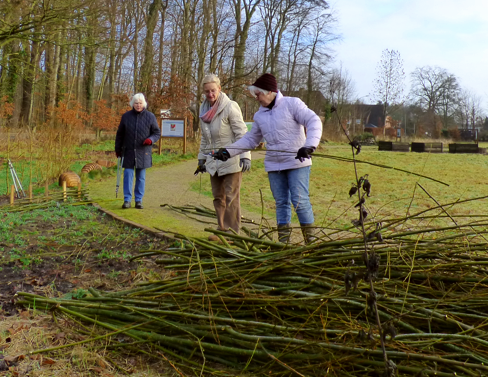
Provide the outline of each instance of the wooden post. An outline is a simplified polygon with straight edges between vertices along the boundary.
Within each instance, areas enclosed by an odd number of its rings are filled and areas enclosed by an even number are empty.
[[[160,137],[159,139],[158,152],[160,156],[162,153],[162,116],[160,116],[158,121],[160,129]]]
[[[66,201],[67,197],[67,189],[66,180],[64,180],[63,183],[62,187],[63,189],[63,201]]]
[[[183,154],[186,154],[186,133],[187,121],[187,117],[185,117],[184,120],[183,141]]]
[[[45,193],[44,191],[45,197],[47,197],[49,196],[48,182],[46,179],[45,186]]]
[[[10,195],[10,205],[13,206],[14,204],[14,195],[15,189],[14,185],[11,186]]]
[[[32,200],[33,198],[33,189],[32,184],[29,184],[28,191],[28,196],[29,200]]]
[[[82,185],[80,181],[78,184],[78,199],[81,200],[81,191]]]

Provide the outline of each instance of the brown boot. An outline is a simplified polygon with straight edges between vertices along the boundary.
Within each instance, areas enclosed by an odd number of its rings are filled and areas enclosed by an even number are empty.
[[[309,224],[300,224],[305,243],[307,245],[312,243],[316,241],[317,237],[315,236],[316,230],[313,223]]]
[[[291,229],[291,224],[278,224],[277,229],[278,227],[278,241],[285,244],[289,242],[290,241]]]

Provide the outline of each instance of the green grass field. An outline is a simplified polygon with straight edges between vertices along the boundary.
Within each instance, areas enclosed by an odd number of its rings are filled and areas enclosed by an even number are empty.
[[[488,195],[488,156],[469,154],[441,154],[390,152],[377,151],[378,147],[364,147],[357,159],[362,161],[389,166],[417,173],[444,182],[449,186],[424,178],[402,172],[361,163],[357,164],[357,173],[359,177],[367,174],[372,186],[371,198],[367,198],[366,205],[371,219],[379,221],[389,218],[401,218],[420,211],[437,206],[436,201],[442,204]],[[355,169],[354,164],[317,156],[313,160],[310,185],[310,193],[317,224],[329,227],[342,229],[351,226],[351,220],[358,218],[358,213],[354,206],[358,201],[357,195],[349,199],[348,191],[355,180]],[[263,160],[254,160],[251,174],[244,174],[241,192],[241,206],[258,213],[263,209],[266,217],[274,219],[274,202],[264,170]],[[485,214],[488,204],[485,199],[452,206],[448,211],[452,216]],[[342,157],[352,158],[350,147],[325,144],[315,153]],[[202,187],[195,183],[193,189],[200,190],[206,195],[211,196],[209,177],[206,174],[202,180]],[[442,210],[435,210],[431,215],[442,214]],[[420,188],[417,183],[425,189],[427,193]],[[295,216],[292,221],[298,222]]]
[[[357,175],[362,176],[368,174],[368,178],[372,185],[372,193],[366,204],[369,214],[368,220],[379,221],[390,218],[399,218],[437,206],[436,201],[443,204],[488,195],[488,155],[474,154],[438,154],[403,152],[380,152],[376,146],[365,146],[357,158],[361,161],[402,169],[426,176],[445,183],[448,185],[402,172],[361,163],[357,163]],[[357,197],[349,198],[348,192],[355,179],[354,163],[342,162],[330,158],[316,156],[313,160],[310,187],[310,192],[317,224],[328,227],[343,229],[351,226],[351,221],[359,217],[354,205],[359,201]],[[274,203],[264,168],[263,160],[254,160],[251,173],[244,174],[241,192],[241,203],[242,207],[256,213],[263,211],[265,217],[274,220]],[[84,164],[102,158],[115,160],[115,156],[107,155],[105,151],[112,151],[113,140],[97,144],[85,144],[77,149],[78,160],[72,162],[72,171],[79,172]],[[453,216],[470,216],[484,214],[487,205],[485,200],[478,200],[449,207],[448,213]],[[172,152],[178,146],[170,146],[170,151],[160,155],[153,153],[153,161],[155,166],[196,158],[195,149],[197,145],[193,144],[186,155]],[[315,154],[320,154],[348,158],[352,158],[350,146],[333,143],[321,145]],[[28,185],[30,174],[29,160],[19,160],[15,167],[24,187]],[[211,197],[209,174],[204,174],[201,179],[193,183],[192,189]],[[8,171],[5,163],[0,171],[0,194],[6,194],[6,175]],[[442,214],[442,210],[436,210],[432,215]],[[34,183],[36,175],[34,166],[33,171]],[[53,183],[51,189],[56,187],[58,183]],[[423,192],[418,182],[427,192]],[[297,223],[297,218],[293,217],[293,222]]]

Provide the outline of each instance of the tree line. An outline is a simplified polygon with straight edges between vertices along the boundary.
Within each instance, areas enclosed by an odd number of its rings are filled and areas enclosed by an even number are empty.
[[[5,21],[0,24],[0,96],[3,107],[10,103],[14,110],[3,112],[2,123],[11,126],[23,125],[34,128],[44,125],[68,127],[71,119],[83,120],[83,124],[103,130],[113,129],[121,112],[127,109],[127,96],[139,92],[145,93],[150,110],[171,109],[172,114],[196,119],[202,96],[201,80],[205,74],[216,73],[221,79],[224,89],[249,112],[248,118],[257,108],[244,89],[263,72],[271,72],[279,78],[280,88],[284,90],[296,90],[303,87],[309,94],[323,87],[331,58],[330,43],[338,37],[334,34],[335,19],[327,1],[317,0],[136,0],[129,3],[112,0],[42,0],[34,2],[27,0],[10,1],[1,3],[0,11]]]
[[[397,123],[402,123],[408,133],[413,134],[426,133],[432,137],[448,136],[457,137],[460,129],[471,130],[484,130],[488,135],[488,120],[483,109],[481,98],[474,93],[462,88],[457,77],[442,67],[434,66],[427,66],[417,67],[410,75],[410,90],[406,91],[406,75],[403,68],[403,61],[398,50],[383,50],[381,59],[377,66],[376,78],[373,83],[373,91],[371,98],[383,106],[383,120],[389,115],[397,119]]]
[[[343,67],[334,68],[333,44],[339,37],[336,31],[336,18],[328,2],[321,0],[137,0],[129,3],[113,0],[17,0],[0,4],[3,21],[0,26],[0,126],[37,128],[45,125],[64,128],[89,127],[98,130],[115,130],[122,112],[127,110],[128,96],[138,92],[144,93],[152,112],[170,108],[173,116],[187,116],[196,132],[198,125],[198,111],[202,98],[201,80],[205,74],[216,73],[221,79],[223,89],[240,104],[246,119],[251,119],[258,106],[248,95],[246,87],[265,71],[277,75],[280,89],[288,93],[300,91],[302,99],[311,106],[317,97],[323,98],[314,109],[323,117],[328,133],[342,134],[342,127],[350,128],[352,117],[361,117],[353,108],[362,102],[356,99],[353,80]],[[410,134],[425,131],[436,137],[444,130],[457,127],[474,128],[486,123],[479,96],[461,89],[456,76],[439,67],[423,66],[411,73],[411,90],[405,90],[406,77],[400,52],[386,49],[381,56],[370,100],[383,105],[383,123],[388,115],[397,119]],[[338,108],[339,117],[331,116],[331,107]]]

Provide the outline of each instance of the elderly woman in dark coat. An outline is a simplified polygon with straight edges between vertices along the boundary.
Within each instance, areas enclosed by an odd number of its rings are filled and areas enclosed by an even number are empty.
[[[126,209],[131,207],[131,203],[133,192],[134,170],[136,178],[134,191],[135,201],[135,207],[139,209],[143,208],[142,201],[145,189],[145,181],[146,169],[152,166],[152,144],[156,142],[160,137],[160,130],[158,123],[154,114],[146,110],[147,104],[144,96],[141,92],[134,95],[130,103],[132,109],[123,115],[116,134],[115,146],[115,150],[117,157],[123,157],[124,178],[123,182],[124,202],[122,208]]]

